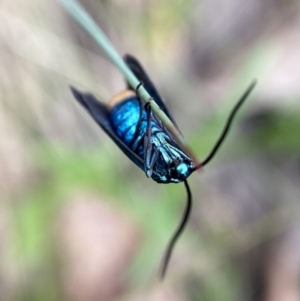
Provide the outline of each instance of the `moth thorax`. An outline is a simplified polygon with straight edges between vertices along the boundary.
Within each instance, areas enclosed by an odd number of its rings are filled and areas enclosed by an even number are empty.
[[[109,101],[107,105],[109,109],[111,109],[117,105],[117,104],[121,103],[126,100],[133,97],[136,97],[136,95],[134,91],[130,90],[124,90],[119,93],[113,96]]]

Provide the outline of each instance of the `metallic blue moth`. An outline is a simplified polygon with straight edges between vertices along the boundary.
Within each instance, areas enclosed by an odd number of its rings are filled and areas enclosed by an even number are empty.
[[[116,95],[106,104],[98,101],[95,96],[89,93],[83,93],[72,87],[71,90],[76,99],[87,111],[124,153],[125,155],[144,171],[147,177],[151,177],[156,182],[166,184],[184,182],[187,193],[187,204],[181,221],[168,246],[162,262],[161,271],[161,276],[163,278],[175,243],[182,232],[186,224],[191,211],[192,199],[192,195],[187,180],[191,173],[207,164],[212,159],[224,140],[230,128],[232,121],[238,110],[255,86],[256,80],[249,87],[240,99],[232,111],[222,132],[214,147],[206,158],[200,164],[195,166],[193,160],[180,147],[172,135],[166,128],[161,121],[152,111],[150,106],[138,96],[138,86],[134,91],[127,82],[127,89]],[[124,59],[126,63],[150,95],[179,130],[177,124],[167,108],[152,82],[138,61],[132,55],[126,55]]]

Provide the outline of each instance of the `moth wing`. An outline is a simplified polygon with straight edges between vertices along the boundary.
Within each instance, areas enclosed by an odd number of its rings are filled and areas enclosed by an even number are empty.
[[[153,97],[158,106],[159,106],[170,119],[174,124],[177,128],[179,130],[178,126],[169,111],[152,82],[137,59],[131,55],[127,54],[124,56],[124,60],[128,66],[138,79],[141,83],[142,82],[144,87],[150,95],[152,97]],[[129,90],[133,88],[127,83]]]
[[[75,98],[87,111],[100,126],[125,154],[131,160],[144,171],[144,163],[142,159],[138,156],[123,142],[116,135],[110,123],[110,113],[106,105],[98,101],[95,96],[90,93],[83,93],[79,91],[73,87],[70,88]]]

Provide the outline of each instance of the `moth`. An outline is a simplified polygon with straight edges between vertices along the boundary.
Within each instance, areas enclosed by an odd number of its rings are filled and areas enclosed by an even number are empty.
[[[149,104],[140,98],[138,94],[138,87],[133,90],[127,82],[127,89],[112,97],[108,103],[103,103],[97,100],[93,94],[81,92],[73,87],[70,88],[75,98],[86,110],[100,126],[110,137],[129,159],[145,172],[146,176],[159,183],[167,184],[184,182],[187,194],[187,201],[184,213],[181,222],[172,237],[168,245],[162,261],[160,274],[163,279],[174,247],[188,220],[191,211],[192,203],[192,194],[187,179],[193,172],[201,168],[211,161],[224,140],[228,132],[236,113],[254,88],[256,81],[253,81],[237,103],[230,114],[221,134],[208,156],[199,164],[195,164],[192,159],[179,145],[176,140],[164,125],[160,119],[153,113]],[[170,119],[179,131],[177,124],[156,89],[152,82],[137,59],[130,55],[125,55],[124,59],[126,63],[150,95],[164,112]]]

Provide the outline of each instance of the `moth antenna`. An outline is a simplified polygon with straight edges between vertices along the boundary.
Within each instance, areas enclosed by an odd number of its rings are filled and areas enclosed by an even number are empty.
[[[190,188],[186,179],[184,182],[187,194],[187,200],[184,212],[180,223],[178,227],[172,237],[168,245],[162,260],[160,271],[160,279],[163,280],[172,254],[175,244],[182,233],[188,221],[190,214],[192,206],[192,196]]]
[[[196,170],[208,164],[215,155],[224,141],[227,135],[232,124],[234,118],[242,105],[251,93],[257,82],[257,80],[254,80],[238,101],[237,103],[231,112],[223,129],[220,136],[212,149],[207,157],[199,164],[195,166],[194,170]]]

